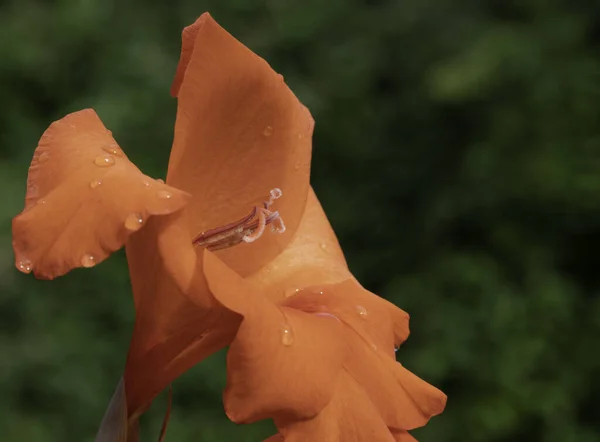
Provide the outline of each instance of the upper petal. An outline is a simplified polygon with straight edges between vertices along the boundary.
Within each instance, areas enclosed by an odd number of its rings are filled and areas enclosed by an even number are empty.
[[[68,115],[52,124],[43,135],[35,152],[29,171],[27,186],[26,205],[24,211],[13,219],[13,242],[17,267],[26,272],[33,270],[37,277],[50,279],[64,274],[76,267],[87,267],[97,264],[123,245],[129,235],[140,228],[151,215],[163,215],[180,210],[186,203],[187,194],[147,177],[129,161],[93,110],[88,109]]]
[[[208,14],[204,14],[191,28],[184,32],[182,57],[175,83],[179,85],[179,79],[184,71],[177,95],[178,106],[173,147],[171,153],[167,182],[192,194],[193,198],[189,205],[191,233],[196,234],[238,220],[248,213],[251,207],[262,202],[271,188],[281,188],[284,197],[277,201],[277,208],[286,223],[287,231],[281,235],[268,234],[255,243],[245,244],[218,252],[220,257],[242,275],[248,275],[267,263],[283,250],[300,223],[308,192],[313,120],[309,112],[298,100],[279,75],[262,59],[245,47],[216,23]],[[195,43],[190,44],[195,34]]]

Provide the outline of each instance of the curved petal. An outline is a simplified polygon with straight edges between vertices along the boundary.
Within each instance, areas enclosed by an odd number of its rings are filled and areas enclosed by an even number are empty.
[[[431,416],[441,413],[445,405],[446,397],[443,393],[411,373],[396,362],[394,348],[408,336],[408,315],[392,304],[362,288],[354,278],[338,284],[308,288],[291,297],[284,305],[291,308],[314,313],[325,313],[335,316],[345,325],[347,337],[345,341],[350,347],[349,357],[345,360],[344,365],[365,391],[389,427],[407,430],[424,425]]]
[[[313,120],[309,112],[265,61],[250,51],[218,25],[208,14],[204,14],[184,37],[184,48],[180,69],[185,71],[178,93],[178,107],[173,147],[171,152],[167,182],[192,194],[194,198],[189,204],[190,230],[194,235],[235,221],[248,214],[252,207],[262,202],[270,189],[281,188],[284,197],[277,201],[277,209],[287,225],[286,233],[279,235],[267,234],[255,243],[241,245],[218,252],[221,258],[243,276],[249,275],[271,260],[284,249],[297,228],[304,210],[308,191]],[[192,46],[189,42],[195,33],[195,42]]]
[[[240,322],[240,317],[222,308],[210,294],[204,276],[201,254],[197,260],[185,223],[185,210],[172,215],[150,219],[145,228],[130,237],[126,248],[136,308],[136,320],[126,366],[125,375],[129,414],[138,414],[147,408],[153,398],[176,378],[206,357],[226,346],[232,341]]]
[[[188,194],[147,177],[128,160],[93,110],[88,109],[68,115],[52,124],[43,135],[35,152],[29,171],[25,210],[13,219],[13,244],[18,268],[28,274],[32,269],[36,277],[50,279],[62,275],[77,267],[90,267],[102,261],[112,252],[120,248],[131,233],[140,229],[150,215],[162,215],[179,211],[186,203]]]
[[[254,295],[248,284],[211,253],[205,253],[205,269],[209,286],[214,296],[227,307],[241,314],[244,318],[228,353],[227,387],[224,396],[225,408],[230,419],[238,423],[245,423],[272,417],[293,416],[299,419],[313,417],[331,400],[335,378],[340,371],[345,353],[342,324],[333,318],[314,315],[287,308],[279,308],[259,295]]]
[[[191,59],[198,31],[203,24],[208,18],[210,14],[206,13],[200,17],[191,25],[184,28],[182,32],[182,41],[180,59],[177,68],[174,80],[172,84],[170,92],[173,97],[177,97],[189,63]]]
[[[425,425],[431,417],[441,413],[445,407],[446,397],[444,393],[413,374],[393,359],[384,354],[377,349],[367,346],[362,339],[356,338],[347,340],[352,356],[345,361],[345,367],[363,388],[383,419],[387,426],[403,430],[410,430]]]
[[[275,303],[284,303],[286,299],[307,286],[333,284],[352,278],[338,241],[318,200],[312,188],[310,187],[305,210],[300,223],[290,242],[280,254],[247,279],[260,288],[261,293]]]
[[[353,277],[340,283],[335,284],[312,286],[296,292],[285,301],[284,305],[307,312],[324,312],[332,314],[338,318],[357,336],[361,338],[363,342],[395,359],[395,350],[408,336],[409,332],[408,323],[409,317],[407,313],[380,297],[366,290]]]
[[[315,418],[301,421],[281,420],[275,422],[286,442],[303,442],[308,441],[331,442],[393,442],[394,438],[362,389],[347,372],[342,371],[336,382],[335,393],[330,403]]]

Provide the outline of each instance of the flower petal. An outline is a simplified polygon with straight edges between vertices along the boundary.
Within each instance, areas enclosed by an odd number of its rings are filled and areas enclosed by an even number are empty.
[[[347,372],[342,371],[336,382],[335,393],[332,400],[315,418],[301,421],[283,420],[274,420],[284,438],[285,442],[303,442],[308,441],[331,442],[393,442],[394,438],[362,389]]]
[[[411,434],[406,431],[402,430],[390,429],[391,432],[394,437],[396,442],[418,442]]]
[[[446,395],[439,390],[413,374],[387,355],[365,344],[362,339],[356,338],[347,340],[352,357],[346,360],[345,367],[363,388],[382,417],[387,426],[404,430],[410,430],[425,425],[431,417],[442,412],[446,403]]]
[[[352,277],[349,271],[340,245],[312,188],[310,187],[306,207],[300,223],[290,242],[280,254],[254,274],[247,279],[260,288],[261,293],[275,303],[282,303],[307,286],[333,284],[346,280]]]
[[[350,348],[349,357],[343,362],[346,368],[364,389],[388,426],[405,430],[411,429],[424,425],[431,416],[441,413],[445,405],[446,397],[443,393],[411,373],[396,362],[394,348],[408,336],[408,315],[392,304],[362,288],[354,278],[338,284],[306,288],[292,297],[283,305],[306,312],[331,314],[340,320],[346,328],[347,337],[345,341]]]
[[[140,229],[150,215],[163,215],[180,210],[186,203],[187,195],[183,192],[156,181],[144,175],[128,160],[93,110],[87,109],[69,115],[51,125],[43,135],[35,152],[29,171],[25,210],[13,219],[13,244],[18,268],[27,273],[32,270],[37,277],[50,279],[64,274],[76,267],[90,267],[102,261],[112,252],[120,248],[131,233]]]
[[[208,14],[204,14],[183,37],[183,55],[179,70],[186,70],[178,92],[178,107],[173,147],[171,153],[167,182],[194,195],[189,207],[191,232],[195,234],[236,221],[249,213],[252,206],[259,204],[267,197],[270,189],[281,188],[284,196],[276,202],[276,209],[284,219],[287,229],[285,234],[267,234],[255,243],[240,245],[217,253],[229,265],[244,276],[252,273],[271,260],[284,249],[298,226],[305,207],[309,183],[312,132],[314,123],[310,113],[266,62],[248,49],[218,25]],[[191,39],[195,32],[196,36],[190,56]]]
[[[408,323],[409,317],[407,313],[384,299],[364,289],[355,278],[352,277],[340,283],[308,287],[297,292],[292,296],[288,298],[284,305],[307,312],[324,312],[332,314],[345,323],[348,328],[370,346],[375,347],[394,359],[395,350],[409,335]]]
[[[197,259],[185,221],[185,210],[172,215],[150,219],[145,228],[130,237],[126,248],[136,308],[136,319],[125,372],[129,414],[138,414],[146,409],[155,396],[176,378],[206,357],[226,346],[232,341],[240,321],[240,317],[224,309],[216,302],[208,290],[203,271],[202,254]]]
[[[271,417],[294,416],[299,419],[313,417],[331,400],[336,377],[340,370],[345,353],[342,324],[333,318],[313,315],[287,308],[280,308],[271,303],[259,294],[254,293],[249,285],[211,253],[207,252],[205,258],[205,269],[209,286],[216,299],[244,317],[236,336],[229,349],[227,361],[228,369],[227,386],[224,396],[225,408],[230,419],[238,423],[246,423]]]
[[[200,17],[191,25],[184,28],[182,32],[182,41],[180,59],[177,68],[174,80],[172,84],[170,92],[173,97],[177,97],[189,63],[191,59],[198,31],[203,24],[208,18],[210,14],[206,13]]]

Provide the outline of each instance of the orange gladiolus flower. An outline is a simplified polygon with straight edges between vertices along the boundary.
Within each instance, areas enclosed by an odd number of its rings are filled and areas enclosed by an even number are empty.
[[[309,184],[313,118],[271,67],[223,30],[207,13],[183,31],[181,57],[171,92],[179,102],[166,184],[142,174],[127,158],[93,110],[75,112],[52,124],[41,138],[29,170],[25,210],[13,220],[13,242],[18,270],[49,280],[78,267],[93,267],[125,244],[136,309],[135,325],[124,374],[104,420],[96,441],[137,441],[137,421],[158,393],[189,368],[216,351],[230,344],[227,363],[228,379],[224,397],[226,412],[238,424],[272,417],[281,433],[268,440],[303,441],[411,441],[408,430],[421,426],[445,408],[445,395],[406,370],[395,358],[395,351],[408,336],[408,314],[363,288],[350,274],[335,236]]]

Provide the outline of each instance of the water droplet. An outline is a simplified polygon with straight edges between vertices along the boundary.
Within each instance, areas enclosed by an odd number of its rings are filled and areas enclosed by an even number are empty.
[[[156,179],[157,182],[163,184],[166,182],[162,179]]]
[[[106,133],[111,136],[112,136],[112,131],[111,130],[107,130]]]
[[[363,318],[366,319],[368,315],[368,312],[365,307],[361,306],[362,305],[357,305],[356,308],[357,313]]]
[[[301,289],[297,288],[293,289],[291,289],[286,291],[285,293],[285,297],[288,298],[293,296],[300,292]]]
[[[99,156],[94,159],[94,162],[97,166],[102,167],[109,167],[115,164],[115,160],[114,157],[110,156]]]
[[[160,199],[168,199],[172,198],[172,193],[169,191],[165,190],[161,190],[157,192],[157,197]]]
[[[147,180],[145,180],[142,182],[145,187],[150,187],[151,185],[151,183]]]
[[[399,345],[394,345],[394,352],[398,352],[399,348]]]
[[[288,324],[284,324],[281,331],[281,341],[284,346],[289,346],[293,344],[294,338],[292,329]]]
[[[91,189],[95,189],[102,184],[102,181],[98,179],[97,179],[90,182],[89,185]]]
[[[301,166],[300,162],[297,162],[294,166],[294,170],[297,171],[299,171],[301,167]]]
[[[81,259],[81,265],[86,268],[90,268],[96,265],[96,260],[94,256],[90,254],[85,254]]]
[[[119,156],[123,156],[123,153],[118,146],[115,144],[111,145],[106,145],[102,146],[102,148],[104,151],[113,155]]]
[[[277,74],[278,79],[282,81],[284,81],[284,76],[281,74]]]
[[[327,249],[327,245],[324,243],[320,243],[319,246],[322,250],[326,250]]]
[[[263,135],[266,137],[270,137],[273,133],[273,127],[271,126],[266,126],[263,132]]]
[[[46,204],[46,200],[44,199],[39,199],[37,202],[38,205],[41,205]]]
[[[299,133],[297,136],[298,139],[302,139],[304,138],[304,134],[303,133]]]
[[[42,163],[46,162],[49,158],[50,157],[49,153],[45,152],[43,152],[39,155],[38,160],[39,161],[37,162]]]
[[[23,259],[19,261],[18,266],[18,270],[22,272],[23,273],[27,274],[31,273],[32,269],[32,264],[29,260],[25,259]]]
[[[131,231],[136,231],[140,229],[143,223],[143,218],[140,214],[136,213],[131,213],[133,214],[128,215],[125,220],[125,228]]]

